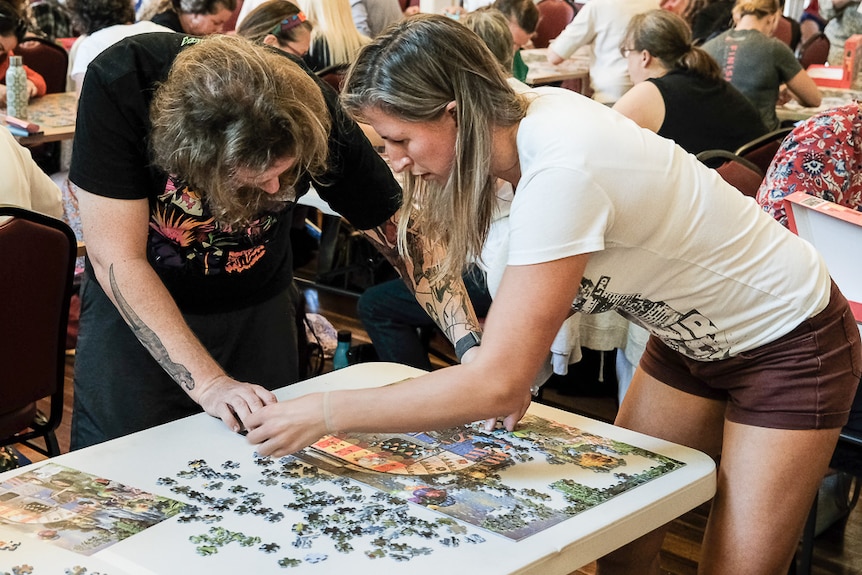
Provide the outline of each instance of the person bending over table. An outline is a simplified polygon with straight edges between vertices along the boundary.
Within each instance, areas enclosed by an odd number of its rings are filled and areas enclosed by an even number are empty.
[[[416,16],[384,33],[361,51],[344,85],[341,100],[350,112],[370,123],[384,140],[394,169],[405,173],[404,208],[447,250],[440,272],[454,278],[481,248],[492,212],[496,178],[511,182],[515,190],[510,216],[508,264],[486,320],[482,342],[466,351],[464,363],[384,388],[316,393],[265,406],[248,417],[248,439],[262,455],[285,455],[339,430],[401,432],[434,429],[500,416],[511,430],[530,404],[530,387],[563,320],[574,310],[585,314],[615,309],[647,328],[652,334],[615,424],[721,456],[716,494],[704,538],[699,573],[767,574],[786,572],[839,432],[846,420],[862,367],[862,349],[850,309],[815,250],[781,226],[683,149],[595,102],[567,90],[547,87],[516,94],[481,39],[445,16]],[[659,574],[658,555],[665,529],[658,529],[600,560],[598,573]]]
[[[88,255],[87,270],[81,287],[82,313],[76,360],[72,447],[79,448],[205,410],[237,431],[251,412],[275,400],[269,391],[297,380],[296,334],[289,234],[293,203],[313,182],[320,195],[372,239],[426,299],[426,309],[441,308],[436,315],[447,336],[454,341],[477,326],[459,281],[445,288],[428,284],[428,272],[396,257],[393,219],[401,202],[401,190],[392,173],[355,124],[339,107],[336,94],[291,55],[232,36],[216,35],[203,40],[178,34],[152,33],[127,38],[96,57],[86,75],[81,98],[70,176],[77,189]]]
[[[746,97],[721,77],[721,71],[713,59],[702,49],[692,45],[689,28],[680,16],[660,9],[633,16],[619,49],[627,60],[629,74],[635,85],[614,105],[614,109],[629,117],[641,126],[674,141],[690,153],[697,154],[706,150],[721,149],[733,152],[743,145],[765,134],[767,130],[758,113]]]
[[[582,46],[591,45],[590,62],[590,87],[593,92],[593,98],[602,103],[612,105],[626,92],[631,88],[632,84],[627,72],[625,59],[620,55],[619,46],[629,20],[636,14],[659,8],[659,0],[590,0],[578,12],[574,18],[549,46],[547,55],[548,61],[552,64],[559,64],[569,57]]]
[[[179,33],[199,35],[206,35],[224,32],[224,26],[230,18],[236,6],[236,0],[160,0],[147,10],[152,16],[142,15],[141,20],[148,20]]]
[[[619,50],[627,60],[629,75],[635,85],[614,105],[614,109],[632,119],[641,126],[674,141],[689,153],[696,154],[706,150],[721,149],[733,152],[741,146],[767,132],[759,114],[746,97],[721,77],[721,72],[714,60],[703,50],[693,45],[689,27],[680,16],[663,9],[635,15],[629,23]],[[630,323],[624,350],[616,356],[619,397],[623,396],[648,339],[648,333],[639,326]]]
[[[5,0],[0,0],[0,106],[6,107],[6,73],[10,64],[10,57],[14,55],[14,50],[23,39],[27,31],[26,21],[14,6]],[[29,67],[24,66],[27,77],[28,94],[31,99],[45,95],[47,87],[44,78]]]
[[[802,67],[787,44],[771,36],[782,16],[779,0],[737,0],[733,9],[735,27],[706,42],[703,47],[716,61],[722,70],[724,77],[749,99],[758,111],[768,130],[776,130],[780,124],[775,109],[780,97],[780,88],[786,84],[787,89],[803,106],[814,107],[821,105],[821,95],[817,86]]]
[[[305,16],[295,4],[282,0],[268,0],[252,10],[238,27],[236,33],[240,36],[256,42],[268,45],[286,52],[300,58],[304,57],[308,53],[311,42],[311,34],[312,26]]]
[[[407,285],[398,278],[368,288],[360,296],[357,302],[357,312],[363,326],[366,330],[380,360],[404,364],[428,371],[432,369],[427,347],[419,330],[435,326],[434,321],[421,307]],[[513,56],[516,49],[510,28],[511,20],[496,8],[484,7],[462,14],[458,21],[477,34],[485,43],[505,71],[513,70]],[[482,317],[486,314],[491,302],[486,275],[487,264],[480,259],[477,263],[470,264],[462,276],[469,297],[477,316]],[[500,190],[499,210],[494,219],[499,226],[508,214],[508,205],[511,200],[511,185],[503,183],[504,189]],[[508,78],[509,82],[519,90],[525,90],[529,88],[514,78]],[[490,260],[495,259],[490,249],[483,255]],[[486,242],[486,247],[493,248],[495,242]]]

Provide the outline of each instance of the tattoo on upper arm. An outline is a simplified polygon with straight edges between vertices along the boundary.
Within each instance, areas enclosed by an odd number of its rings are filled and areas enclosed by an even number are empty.
[[[136,337],[162,367],[175,381],[188,390],[194,389],[195,383],[189,370],[180,364],[173,362],[164,346],[156,334],[145,324],[140,319],[125,299],[120,290],[113,271],[113,263],[109,267],[109,276],[111,288],[119,311]]]

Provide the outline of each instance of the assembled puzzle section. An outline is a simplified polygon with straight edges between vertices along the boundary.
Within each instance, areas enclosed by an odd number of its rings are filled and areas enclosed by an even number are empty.
[[[234,460],[192,459],[172,473],[151,480],[172,497],[159,497],[123,485],[115,488],[144,499],[134,510],[138,514],[157,508],[160,516],[173,518],[122,540],[127,527],[115,521],[106,522],[106,539],[117,542],[75,562],[65,557],[64,567],[85,569],[105,575],[122,575],[122,567],[131,563],[151,572],[165,573],[178,563],[192,572],[233,573],[241,567],[249,572],[275,572],[284,568],[298,568],[305,572],[329,573],[349,565],[358,572],[394,572],[395,566],[409,561],[428,567],[453,560],[466,569],[484,562],[487,553],[498,553],[502,543],[523,540],[686,465],[669,457],[529,414],[514,432],[498,429],[487,433],[479,423],[436,432],[401,434],[342,434],[325,437],[303,453],[278,459],[257,456]],[[32,558],[34,549],[47,543],[30,526],[19,530],[15,520],[0,521],[0,539],[14,539]],[[97,490],[116,483],[56,466]],[[0,552],[0,566],[12,565],[23,552]],[[2,483],[16,487],[32,483],[24,473]],[[106,571],[90,559],[118,566]],[[58,474],[50,469],[34,471],[41,476]],[[51,491],[55,499],[69,481]],[[40,509],[43,518],[52,511]],[[50,572],[34,570],[32,575]]]

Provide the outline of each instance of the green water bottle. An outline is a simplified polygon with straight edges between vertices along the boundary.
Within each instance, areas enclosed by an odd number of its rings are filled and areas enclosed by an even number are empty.
[[[12,56],[6,74],[7,100],[7,114],[23,120],[27,118],[28,111],[27,110],[29,97],[26,72],[23,67],[21,56]]]

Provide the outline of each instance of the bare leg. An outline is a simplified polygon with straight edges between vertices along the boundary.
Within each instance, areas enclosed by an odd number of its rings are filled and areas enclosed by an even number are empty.
[[[703,575],[742,573],[749,575],[783,575],[787,572],[813,499],[825,473],[840,430],[787,430],[763,428],[723,421],[724,403],[685,394],[661,383],[638,370],[616,421],[618,425],[698,449],[714,457],[721,452],[717,490],[702,547],[698,574]],[[597,575],[636,574],[659,575],[658,556],[667,527],[652,532],[599,560]]]
[[[714,500],[703,543],[699,571],[701,575],[732,573],[775,575],[787,573],[807,516],[819,485],[825,473],[839,433],[838,429],[816,430],[784,430],[755,427],[728,422],[725,427],[724,446],[718,477],[717,495]]]
[[[649,376],[641,370],[637,369],[615,422],[617,425],[698,449],[716,458],[721,449],[725,405],[723,401],[711,400],[685,393],[668,386]],[[658,556],[667,528],[663,527],[652,532],[599,560],[596,575],[628,575],[635,573],[646,575],[656,575],[660,573]]]

